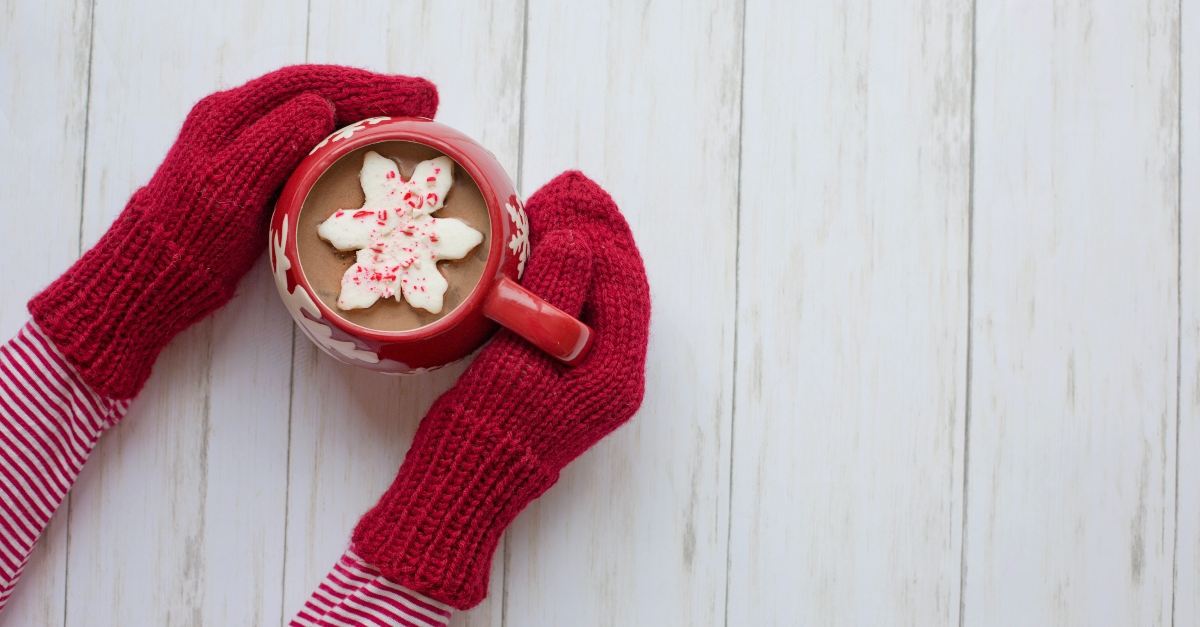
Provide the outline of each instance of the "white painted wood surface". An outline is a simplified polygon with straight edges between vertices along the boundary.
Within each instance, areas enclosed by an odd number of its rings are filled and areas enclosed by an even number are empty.
[[[1180,260],[1181,286],[1179,411],[1177,513],[1174,565],[1175,583],[1174,608],[1174,626],[1200,624],[1200,554],[1200,288],[1200,151],[1200,1],[1185,0],[1181,3],[1180,128],[1181,165],[1180,206],[1181,251]]]
[[[1175,1],[1099,2],[1065,6],[1003,0],[980,0],[977,6],[975,97],[973,265],[963,624],[1170,625],[1174,544],[1179,262],[1178,232],[1178,5]]]
[[[194,101],[276,67],[308,59],[427,76],[441,87],[440,119],[478,138],[498,155],[527,195],[560,171],[578,167],[610,189],[641,243],[655,299],[646,402],[635,419],[568,468],[559,484],[518,518],[495,562],[490,600],[455,619],[457,625],[1192,625],[1200,623],[1200,77],[1200,5],[1194,0],[1079,1],[995,0],[805,5],[777,0],[630,2],[236,1],[185,4],[102,0],[0,2],[0,213],[0,288],[0,329],[7,338],[24,322],[24,302],[95,241],[158,164]],[[399,381],[338,365],[294,332],[260,263],[229,307],[175,341],[125,422],[105,437],[44,539],[0,625],[279,625],[287,620],[344,547],[353,524],[390,481],[426,408],[465,366]]]
[[[918,10],[902,4],[845,3],[814,10],[784,0],[748,2],[742,145],[738,329],[730,545],[729,625],[954,625],[958,614],[967,307],[967,259],[970,165],[970,5],[931,1]]]

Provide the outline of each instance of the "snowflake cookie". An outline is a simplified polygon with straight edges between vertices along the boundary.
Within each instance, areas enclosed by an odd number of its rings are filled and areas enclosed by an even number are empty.
[[[435,314],[441,312],[448,283],[437,267],[438,260],[460,260],[483,240],[482,234],[456,218],[437,219],[430,215],[443,207],[445,197],[453,183],[453,160],[443,156],[419,163],[409,181],[403,180],[396,163],[374,152],[366,152],[359,177],[366,201],[360,209],[340,209],[318,226],[318,235],[342,251],[357,250],[356,263],[343,274],[337,307],[347,310],[371,307],[378,299],[393,297]]]

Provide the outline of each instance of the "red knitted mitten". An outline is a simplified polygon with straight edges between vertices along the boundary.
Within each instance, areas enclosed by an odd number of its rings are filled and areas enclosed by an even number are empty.
[[[564,466],[632,416],[642,401],[650,312],[649,290],[641,259],[628,226],[608,194],[577,171],[558,176],[529,199],[528,206],[533,251],[523,283],[529,290],[590,325],[597,336],[588,358],[578,367],[568,368],[509,332],[502,329],[451,389],[438,399],[419,427],[412,446],[392,486],[358,524],[352,539],[355,551],[394,582],[464,610],[485,598],[492,558],[502,532],[528,503],[552,486]]]
[[[237,283],[266,247],[269,210],[282,184],[312,147],[338,125],[380,115],[433,117],[437,106],[436,88],[424,79],[384,75],[338,66],[305,65],[282,68],[239,87],[203,98],[190,112],[177,140],[147,186],[138,190],[101,240],[57,280],[28,304],[34,320],[97,392],[113,399],[133,398],[142,387],[160,350],[177,334],[231,299]]]

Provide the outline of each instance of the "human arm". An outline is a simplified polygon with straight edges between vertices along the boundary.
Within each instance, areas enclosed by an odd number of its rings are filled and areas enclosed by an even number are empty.
[[[0,608],[5,606],[27,563],[35,543],[76,478],[101,434],[124,416],[130,403],[106,398],[94,392],[55,346],[34,323],[30,322],[12,339],[0,347],[0,504]]]
[[[266,226],[274,196],[295,167],[336,125],[378,115],[433,115],[437,104],[436,88],[422,79],[378,74],[339,66],[293,66],[265,75],[242,86],[208,96],[192,108],[173,147],[148,184],[137,191],[100,241],[28,304],[34,320],[3,348],[6,369],[0,367],[0,610],[19,578],[35,542],[69,489],[101,434],[119,421],[148,378],[159,353],[175,335],[229,301],[238,282],[266,247]]]
[[[532,255],[522,284],[539,296],[590,325],[598,339],[583,364],[569,369],[509,332],[501,330],[450,390],[437,400],[423,420],[393,484],[355,529],[350,554],[379,573],[384,581],[458,609],[469,609],[485,598],[493,553],[505,528],[527,504],[551,486],[564,466],[632,416],[642,400],[649,317],[649,291],[642,263],[628,226],[607,194],[583,175],[573,171],[555,179],[529,199],[527,209],[532,231]],[[361,624],[331,620],[327,624]]]

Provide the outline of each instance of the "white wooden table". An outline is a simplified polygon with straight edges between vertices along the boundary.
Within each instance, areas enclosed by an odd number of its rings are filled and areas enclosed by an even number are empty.
[[[498,552],[489,601],[455,619],[457,625],[1200,625],[1200,0],[927,0],[916,2],[729,0],[639,2],[280,0],[0,0],[0,308],[0,334],[9,338],[26,319],[24,302],[94,243],[160,161],[194,101],[288,63],[334,62],[428,77],[441,88],[440,119],[490,146],[527,195],[563,169],[580,168],[612,191],[640,242],[655,299],[646,401],[634,420],[569,467],[556,487],[519,517]],[[389,483],[425,410],[463,369],[395,380],[335,363],[294,331],[262,260],[233,303],[173,342],[126,420],[105,436],[46,534],[0,626],[278,625],[289,619],[345,546],[353,523]]]

